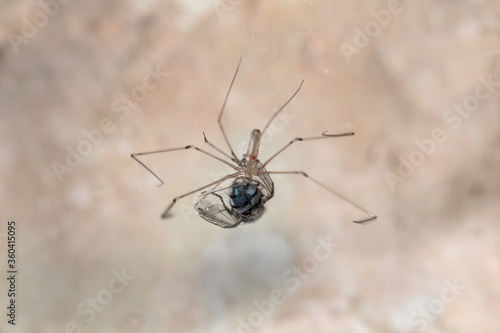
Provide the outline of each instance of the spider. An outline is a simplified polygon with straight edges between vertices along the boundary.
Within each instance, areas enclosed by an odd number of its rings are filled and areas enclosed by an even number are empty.
[[[265,213],[265,205],[274,195],[274,184],[270,176],[272,174],[279,174],[300,175],[315,183],[327,191],[341,198],[366,214],[364,218],[352,221],[356,223],[364,223],[377,219],[375,215],[337,192],[321,183],[302,171],[267,171],[266,167],[270,162],[290,146],[297,142],[334,138],[354,135],[354,132],[349,132],[329,135],[326,131],[320,136],[300,138],[296,137],[262,163],[258,158],[259,149],[261,138],[277,115],[285,108],[301,89],[304,80],[302,80],[298,88],[293,94],[272,116],[262,131],[254,129],[251,133],[247,152],[240,159],[235,154],[222,124],[222,118],[226,104],[241,64],[241,57],[225,97],[218,119],[218,124],[225,141],[230,151],[230,155],[210,142],[203,132],[205,143],[226,158],[226,159],[193,145],[189,145],[182,147],[130,154],[131,156],[161,182],[160,187],[164,183],[152,170],[139,160],[137,156],[193,149],[225,164],[232,168],[235,172],[227,175],[204,186],[175,197],[163,213],[161,218],[167,218],[172,208],[178,200],[194,193],[202,191],[195,206],[199,216],[211,223],[223,228],[234,228],[243,223],[255,222]],[[203,191],[209,187],[209,191]]]

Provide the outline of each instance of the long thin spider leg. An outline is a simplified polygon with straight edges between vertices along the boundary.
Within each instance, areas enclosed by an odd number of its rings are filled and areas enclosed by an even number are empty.
[[[232,164],[231,163],[220,158],[208,152],[193,145],[188,145],[184,147],[167,149],[154,151],[138,153],[135,153],[131,154],[132,159],[133,158],[145,168],[152,174],[162,183],[157,186],[160,186],[164,184],[164,182],[148,167],[141,161],[135,156],[162,153],[182,150],[193,149],[194,149],[219,161],[226,164],[235,170],[239,170],[237,166]]]
[[[218,119],[218,123],[225,140],[230,150],[231,154],[235,160],[239,160],[236,156],[228,139],[222,124],[221,119],[231,90],[238,72],[242,59],[241,57],[240,59],[237,68],[235,72],[228,90],[223,103]]]
[[[161,217],[163,218],[167,218],[168,213],[177,201],[178,200],[187,196],[191,194],[195,193],[213,185],[220,183],[228,179],[236,177],[239,173],[240,172],[237,172],[232,174],[223,177],[215,181],[196,189],[188,192],[182,195],[175,197],[170,204],[166,209],[162,215]]]
[[[290,146],[296,142],[303,141],[309,141],[323,139],[332,138],[337,137],[350,136],[354,135],[354,132],[341,133],[337,134],[329,134],[328,135],[326,131],[322,133],[322,136],[305,138],[301,138],[299,137],[295,138],[288,143],[269,158],[263,163],[262,168],[263,168],[272,160]]]
[[[201,196],[205,197],[209,195],[210,194],[216,194],[214,193],[226,190],[231,189],[234,187],[231,185],[223,188],[219,188],[215,189],[216,185],[213,190],[205,191],[201,192]]]
[[[156,186],[160,186],[164,184],[164,182],[148,167],[141,161],[136,157],[134,156],[137,154],[131,154],[131,157],[144,167],[146,169],[160,181],[161,183],[158,185]]]
[[[213,144],[208,140],[204,132],[202,132],[203,134],[205,143],[207,144],[214,149],[229,159],[236,163],[238,163],[238,161],[233,158],[235,157],[232,157]]]
[[[302,171],[268,171],[267,174],[292,174],[301,175],[310,180],[329,192],[339,197],[365,213],[368,215],[365,219],[355,220],[352,222],[362,224],[376,219],[377,217],[376,215],[365,209],[351,200],[347,198],[343,195],[337,192],[318,181],[312,178],[306,173]]]
[[[296,95],[300,90],[304,81],[305,80],[302,80],[298,88],[291,97],[287,100],[285,104],[278,109],[273,115],[266,125],[262,131],[262,135],[263,135],[274,119],[290,102]]]

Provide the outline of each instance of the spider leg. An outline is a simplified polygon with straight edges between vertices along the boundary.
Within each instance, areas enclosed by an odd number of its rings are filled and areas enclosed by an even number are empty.
[[[161,217],[163,218],[167,218],[169,212],[174,205],[177,201],[178,200],[185,197],[189,195],[200,191],[206,188],[220,183],[231,178],[237,177],[236,176],[240,173],[238,172],[231,174],[223,177],[215,181],[196,189],[188,192],[179,196],[175,197],[170,204],[166,209],[162,215]]]
[[[305,80],[302,80],[298,88],[294,93],[285,103],[285,104],[280,107],[273,115],[266,125],[262,131],[262,135],[264,134],[266,130],[274,119],[290,102],[296,95],[300,90],[304,81]]]
[[[312,178],[306,173],[302,171],[268,171],[267,174],[290,174],[301,175],[310,180],[329,192],[337,196],[367,214],[368,216],[362,219],[355,220],[352,222],[362,224],[376,219],[377,217],[376,215],[365,209],[351,200],[349,199],[318,181]]]
[[[322,136],[305,138],[301,138],[299,137],[295,138],[288,143],[269,158],[263,163],[262,168],[263,168],[272,160],[290,146],[296,142],[303,141],[309,141],[323,139],[332,138],[337,137],[350,136],[354,135],[354,132],[341,133],[337,134],[327,134],[327,131],[326,131],[322,133]]]
[[[184,147],[167,149],[154,151],[138,153],[134,153],[130,156],[137,161],[139,163],[153,175],[162,183],[157,186],[160,186],[164,184],[164,182],[148,167],[141,161],[137,158],[137,156],[144,155],[162,153],[182,150],[193,149],[211,157],[219,161],[228,165],[235,170],[238,170],[238,167],[229,162],[222,159],[208,152],[193,145],[188,145]]]
[[[201,196],[205,196],[205,197],[209,195],[210,194],[214,194],[214,196],[216,192],[220,192],[225,190],[232,189],[233,187],[232,185],[225,187],[221,188],[217,188],[217,185],[215,185],[213,190],[208,191],[204,191],[200,193]]]
[[[218,123],[225,140],[230,150],[231,154],[236,161],[238,161],[238,159],[235,154],[229,141],[222,124],[221,119],[231,90],[238,72],[242,59],[241,57],[238,64],[238,65],[233,77],[226,95],[218,118]]]
[[[229,159],[236,163],[239,163],[239,160],[237,160],[233,157],[232,157],[226,153],[216,146],[209,141],[208,140],[204,132],[202,132],[203,134],[205,143],[207,144],[214,149]]]

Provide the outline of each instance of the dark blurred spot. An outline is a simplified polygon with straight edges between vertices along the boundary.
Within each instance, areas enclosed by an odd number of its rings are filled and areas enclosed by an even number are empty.
[[[484,188],[482,184],[474,183],[476,184],[470,184],[468,190],[470,195],[473,196],[481,196],[484,192]]]

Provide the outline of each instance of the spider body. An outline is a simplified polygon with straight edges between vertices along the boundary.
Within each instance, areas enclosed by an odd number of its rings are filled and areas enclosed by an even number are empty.
[[[293,95],[273,115],[262,131],[254,129],[251,133],[247,152],[240,159],[236,156],[229,141],[222,125],[221,120],[229,94],[237,74],[241,62],[241,58],[225,98],[218,120],[219,126],[229,149],[230,155],[207,140],[204,133],[204,142],[224,157],[225,159],[193,145],[188,145],[183,147],[132,154],[133,158],[151,173],[163,184],[162,180],[141,161],[136,157],[142,155],[193,149],[230,166],[235,172],[182,195],[175,197],[163,213],[162,218],[168,217],[171,209],[178,200],[191,194],[204,190],[199,197],[195,207],[200,217],[211,223],[224,228],[233,228],[242,223],[254,222],[264,214],[266,204],[274,195],[274,184],[269,174],[276,174],[301,175],[315,183],[327,191],[341,198],[365,213],[367,217],[353,221],[357,223],[364,223],[376,219],[376,216],[332,189],[315,180],[303,171],[267,171],[266,166],[276,157],[286,149],[296,142],[309,141],[354,135],[353,132],[334,134],[329,134],[325,131],[321,136],[303,138],[299,137],[293,139],[262,163],[258,160],[259,148],[262,135],[276,117],[289,103],[301,88],[303,81]]]
[[[224,181],[217,182],[212,190],[201,194],[199,199],[195,206],[198,213],[202,218],[212,223],[225,228],[233,228],[242,223],[247,223],[257,221],[265,212],[265,205],[274,195],[274,183],[263,165],[258,158],[258,151],[262,134],[260,130],[256,129],[251,132],[247,153],[240,159],[234,158],[238,166],[235,174],[229,175],[229,179],[235,178],[227,187],[223,185]]]

